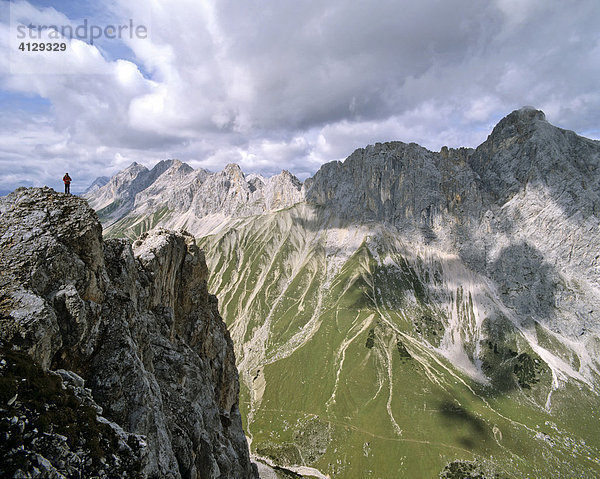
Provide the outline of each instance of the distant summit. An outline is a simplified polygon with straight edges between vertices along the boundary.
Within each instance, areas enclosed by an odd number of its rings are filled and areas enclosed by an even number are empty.
[[[98,189],[107,184],[110,179],[109,177],[105,176],[101,176],[99,177],[98,177],[92,182],[88,188],[86,188],[82,194],[86,194],[94,191]]]

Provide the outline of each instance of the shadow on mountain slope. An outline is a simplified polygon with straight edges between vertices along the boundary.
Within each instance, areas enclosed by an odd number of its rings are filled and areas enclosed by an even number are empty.
[[[488,268],[488,274],[496,285],[500,300],[509,311],[498,311],[485,319],[482,326],[485,339],[480,355],[484,372],[491,379],[493,388],[486,391],[487,394],[498,395],[519,389],[535,395],[541,386],[540,401],[546,387],[550,387],[551,373],[549,368],[528,343],[521,331],[527,331],[535,338],[536,322],[551,324],[555,318],[555,299],[557,288],[554,269],[544,259],[540,252],[528,243],[522,241],[505,247]],[[507,317],[507,313],[513,315],[512,319]]]
[[[438,410],[446,427],[454,431],[459,430],[462,432],[461,436],[458,440],[462,446],[470,450],[475,449],[489,434],[487,433],[488,429],[486,423],[481,419],[454,401],[447,399],[440,403]]]
[[[491,277],[497,285],[504,304],[514,310],[523,321],[529,321],[531,326],[532,317],[537,317],[542,320],[553,317],[555,313],[555,294],[557,286],[555,279],[556,273],[551,265],[546,262],[542,254],[536,248],[524,241],[520,242],[505,247],[488,269]]]

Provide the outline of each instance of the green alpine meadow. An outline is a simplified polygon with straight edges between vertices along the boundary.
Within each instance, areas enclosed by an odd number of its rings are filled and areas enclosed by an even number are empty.
[[[541,324],[535,323],[538,344],[531,345],[526,333],[512,324],[493,290],[482,277],[468,270],[457,256],[443,255],[424,245],[405,243],[387,228],[344,225],[321,209],[299,205],[288,209],[236,222],[222,232],[198,240],[210,263],[209,289],[219,296],[219,307],[235,343],[241,381],[240,406],[253,453],[283,467],[309,465],[332,477],[467,477],[476,470],[480,477],[594,477],[599,474],[598,399],[593,387],[580,377],[557,389],[552,370],[537,352],[564,359],[575,371],[577,354]]]

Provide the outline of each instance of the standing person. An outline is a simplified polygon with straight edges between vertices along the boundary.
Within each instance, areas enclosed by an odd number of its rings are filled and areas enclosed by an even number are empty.
[[[68,173],[69,172],[66,172],[63,178],[63,180],[65,187],[65,193],[68,194],[66,193],[70,194],[70,184],[72,180]]]

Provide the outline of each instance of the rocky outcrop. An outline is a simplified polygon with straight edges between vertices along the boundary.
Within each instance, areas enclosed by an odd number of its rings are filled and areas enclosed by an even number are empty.
[[[108,422],[115,423],[128,433],[143,435],[147,444],[143,451],[142,476],[168,478],[248,478],[257,476],[250,462],[238,407],[238,379],[231,339],[217,309],[217,301],[206,289],[207,270],[203,255],[190,235],[159,230],[138,240],[133,246],[125,240],[102,241],[102,229],[96,215],[83,199],[57,193],[50,189],[20,189],[0,200],[0,292],[0,337],[3,347],[24,352],[45,370],[65,370],[80,376]]]
[[[92,398],[90,389],[84,387],[84,380],[69,370],[45,371],[27,354],[2,347],[0,351],[0,382],[2,386],[0,394],[0,455],[3,459],[0,465],[0,476],[24,478],[103,477],[137,478],[142,477],[147,465],[147,445],[144,436],[127,433],[121,427],[101,416],[103,410]]]

